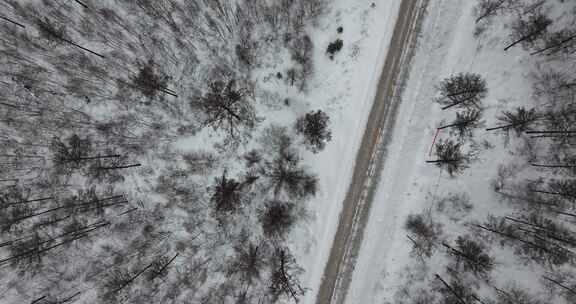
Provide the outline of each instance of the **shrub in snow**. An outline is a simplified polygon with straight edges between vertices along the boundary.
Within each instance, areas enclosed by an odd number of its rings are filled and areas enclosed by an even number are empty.
[[[343,46],[343,41],[340,39],[335,40],[335,41],[330,43],[327,48],[327,52],[329,55],[330,59],[333,59],[335,54],[341,50]]]

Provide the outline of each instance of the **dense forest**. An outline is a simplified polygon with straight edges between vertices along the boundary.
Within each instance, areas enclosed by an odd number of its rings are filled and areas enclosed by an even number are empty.
[[[302,150],[320,153],[331,138],[330,119],[325,112],[316,109],[300,115],[289,124],[270,122],[266,107],[290,107],[291,100],[280,97],[271,102],[254,75],[259,71],[278,67],[271,62],[284,62],[272,75],[286,87],[306,93],[307,81],[315,69],[311,54],[315,46],[307,32],[327,10],[325,0],[202,0],[184,1],[176,0],[38,1],[5,0],[0,3],[0,184],[0,303],[274,303],[281,299],[297,302],[307,289],[298,281],[302,270],[285,241],[295,223],[307,217],[306,203],[318,190],[318,177],[301,161]],[[342,47],[342,40],[327,51],[331,57]]]
[[[465,70],[445,77],[437,86],[437,96],[430,97],[450,119],[437,127],[450,136],[436,143],[432,159],[427,161],[431,168],[437,167],[456,183],[465,174],[469,176],[485,174],[477,164],[487,150],[497,150],[488,161],[500,164],[485,198],[471,197],[466,193],[451,193],[444,197],[430,196],[427,209],[420,213],[409,216],[405,223],[407,241],[412,245],[413,264],[405,286],[399,291],[396,303],[503,304],[576,303],[576,127],[576,74],[574,70],[576,47],[576,8],[573,1],[478,0],[474,13],[475,31],[471,34],[479,41],[501,41],[499,52],[517,51],[524,57],[515,64],[524,64],[530,72],[524,81],[533,98],[516,101],[499,101],[498,108],[486,102],[492,86],[507,86],[474,71]]]

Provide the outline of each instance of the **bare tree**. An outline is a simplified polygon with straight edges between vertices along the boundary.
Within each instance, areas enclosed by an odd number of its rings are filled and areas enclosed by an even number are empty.
[[[235,80],[230,80],[226,82],[222,81],[215,81],[210,84],[209,90],[200,100],[200,107],[206,115],[203,124],[217,130],[222,129],[226,131],[228,136],[234,140],[239,136],[240,128],[243,127],[250,129],[254,127],[256,122],[256,117],[253,103],[247,95],[248,91],[244,88],[239,88]]]

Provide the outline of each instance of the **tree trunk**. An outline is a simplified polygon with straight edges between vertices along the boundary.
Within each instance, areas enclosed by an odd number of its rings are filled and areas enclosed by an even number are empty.
[[[153,266],[153,263],[150,263],[150,264],[136,274],[127,281],[122,285],[118,288],[112,291],[111,293],[116,293],[118,292],[130,284],[141,275],[146,271]]]
[[[105,59],[106,57],[100,54],[86,48],[79,45],[74,42],[69,40],[62,37],[58,37],[59,39],[76,47],[88,52],[97,56],[101,58]]]
[[[43,296],[32,301],[30,304],[35,304],[41,301],[47,297],[45,294],[44,296]]]
[[[544,242],[567,252],[570,252],[574,256],[574,252],[564,247],[553,242],[548,241],[543,238],[546,238],[561,242],[574,247],[574,243],[570,241],[560,238],[554,236],[549,234],[545,234],[543,235],[539,233],[537,228],[533,228],[537,231],[534,231],[522,228],[517,229],[521,231],[534,236],[534,238],[538,239]],[[541,231],[547,232],[549,231],[542,229],[538,229]]]
[[[64,299],[58,302],[58,304],[62,304],[66,303],[70,301],[74,298],[82,293],[83,292],[77,292],[71,296]]]
[[[135,167],[139,167],[142,165],[140,164],[135,164],[131,165],[120,166],[104,167],[100,167],[97,169],[102,170],[111,170],[122,169]]]
[[[530,34],[523,37],[515,41],[506,47],[505,46],[504,51],[508,51],[507,50],[521,42],[533,37],[539,34],[545,30],[545,28],[544,28]]]
[[[570,293],[574,295],[576,295],[576,290],[573,289],[566,286],[559,282],[558,281],[546,276],[542,276],[545,280],[549,281],[558,286],[566,290]]]
[[[484,14],[478,17],[475,21],[475,23],[479,23],[478,22],[486,17],[490,16],[493,13],[502,7],[502,5],[508,0],[502,0],[497,4],[495,5],[484,13]]]
[[[7,225],[3,226],[4,227],[8,227],[24,220],[49,213],[64,209],[71,209],[83,206],[85,206],[89,205],[103,201],[109,200],[121,197],[123,197],[123,195],[117,195],[119,196],[115,196],[103,199],[93,201],[79,204],[68,205],[56,207],[51,209],[21,217],[13,220]],[[119,202],[122,203],[124,202]]]
[[[10,203],[0,207],[6,207],[15,205],[24,204],[35,202],[50,200],[54,199],[52,198],[54,197],[45,197],[47,198],[42,198],[38,199],[28,200],[14,203]]]
[[[436,274],[435,273],[435,277],[440,281],[441,281],[444,286],[456,297],[461,304],[469,304],[467,303],[462,298],[462,296],[455,292],[455,290],[443,279],[442,279],[440,275]]]
[[[426,163],[447,163],[461,161],[458,159],[451,159],[447,160],[427,160]]]
[[[0,19],[7,21],[18,26],[22,28],[26,28],[25,26],[17,22],[5,17],[1,16],[0,15]]]
[[[571,130],[561,131],[549,131],[543,130],[545,131],[527,131],[524,133],[529,134],[576,134],[576,131]]]
[[[82,2],[78,0],[74,0],[77,4],[81,5],[83,8],[88,9],[89,7],[85,4]]]
[[[69,162],[89,160],[94,160],[110,158],[118,158],[122,156],[120,155],[105,155],[103,156],[85,157],[81,157],[74,159],[65,159],[65,161]]]
[[[64,241],[43,249],[41,250],[35,249],[29,250],[23,253],[0,260],[0,265],[2,265],[8,262],[19,259],[29,257],[34,255],[38,255],[39,256],[40,254],[61,246],[72,242],[85,237],[88,235],[86,234],[92,231],[88,231],[88,232],[84,234],[82,234],[69,240]]]
[[[575,34],[555,44],[542,49],[536,51],[531,53],[530,55],[533,55],[538,54],[553,48],[560,46],[565,43],[570,41],[575,38],[576,38],[576,34]]]
[[[476,97],[476,95],[474,95],[460,101],[458,101],[448,105],[441,108],[443,110],[445,110],[452,107],[469,101]],[[478,107],[477,104],[476,106]]]
[[[559,192],[552,192],[541,190],[529,189],[530,192],[541,193],[545,194],[556,195],[572,198],[576,199],[576,194],[563,193]]]
[[[531,165],[535,167],[539,167],[554,168],[576,168],[576,165],[559,164],[555,165],[550,165],[540,164],[532,163]]]
[[[150,280],[152,280],[154,279],[164,271],[179,255],[179,253],[175,253],[177,254],[173,257],[158,271],[156,273]]]
[[[466,122],[455,123],[447,125],[440,127],[436,128],[439,129],[443,129],[459,126],[463,126],[468,124],[472,122],[470,121],[464,121]]]
[[[474,225],[477,227],[490,232],[509,238],[515,240],[533,247],[541,250],[550,254],[556,254],[553,252],[549,249],[538,245],[532,242],[524,240],[515,236],[495,230],[485,227],[481,225]]]
[[[526,124],[526,122],[522,122],[520,123],[516,123],[500,126],[489,128],[486,129],[486,131],[498,130],[499,129],[509,128],[521,125]]]
[[[473,263],[474,264],[484,267],[490,267],[490,265],[485,265],[487,264],[480,263],[474,259],[460,251],[443,242],[442,245],[457,255]]]

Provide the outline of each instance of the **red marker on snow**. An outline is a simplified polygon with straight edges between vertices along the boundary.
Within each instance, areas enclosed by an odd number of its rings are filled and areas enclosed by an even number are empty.
[[[437,128],[434,136],[432,144],[429,150],[429,157],[430,157],[434,146],[437,138],[441,129]]]

